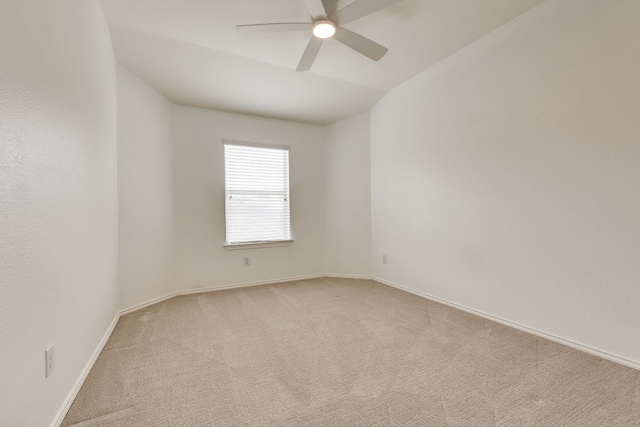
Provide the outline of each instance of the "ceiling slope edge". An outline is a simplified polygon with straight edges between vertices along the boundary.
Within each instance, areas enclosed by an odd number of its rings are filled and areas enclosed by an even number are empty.
[[[386,92],[382,90],[309,73],[298,73],[287,68],[185,42],[115,25],[109,25],[117,61],[175,104],[318,125],[325,125],[370,110]]]

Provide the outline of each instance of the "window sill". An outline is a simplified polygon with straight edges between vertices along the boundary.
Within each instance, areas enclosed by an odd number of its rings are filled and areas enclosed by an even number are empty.
[[[251,242],[244,243],[240,243],[228,244],[223,245],[226,250],[254,249],[261,248],[290,246],[293,242],[293,240],[281,240],[277,241]]]

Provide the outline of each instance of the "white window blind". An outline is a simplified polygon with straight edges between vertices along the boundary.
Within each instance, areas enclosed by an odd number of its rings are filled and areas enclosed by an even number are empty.
[[[289,148],[284,147],[224,142],[225,176],[226,240],[228,245],[247,243],[282,241],[291,239],[289,188]]]

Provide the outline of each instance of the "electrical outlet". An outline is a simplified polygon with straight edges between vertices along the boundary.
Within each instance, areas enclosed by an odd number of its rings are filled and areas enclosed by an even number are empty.
[[[245,257],[244,260],[244,266],[250,266],[250,259],[249,257]]]
[[[45,351],[45,377],[49,377],[53,371],[55,367],[54,350],[54,346],[52,343]]]
[[[388,255],[384,254],[382,256],[382,262],[383,264],[387,264],[387,256]]]

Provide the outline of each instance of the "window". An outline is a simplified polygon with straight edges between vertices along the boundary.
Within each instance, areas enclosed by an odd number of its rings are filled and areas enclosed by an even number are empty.
[[[226,245],[232,245],[291,241],[289,185],[289,147],[224,141],[225,181]]]

